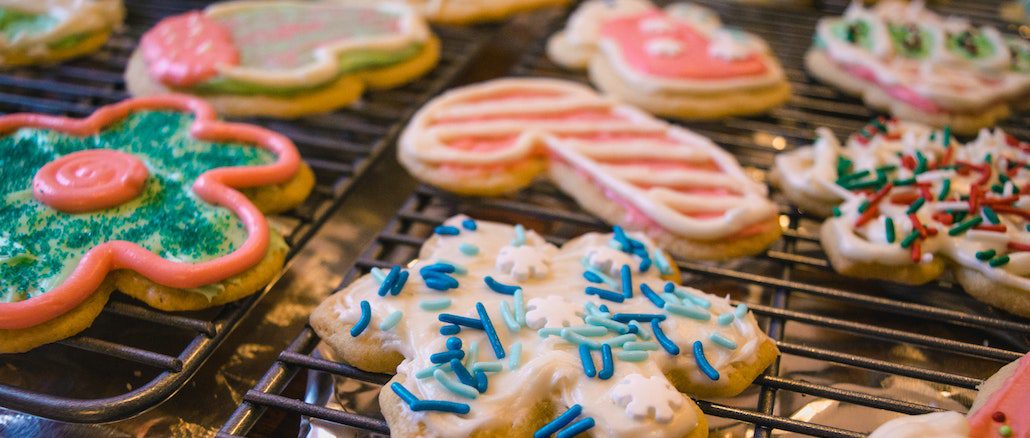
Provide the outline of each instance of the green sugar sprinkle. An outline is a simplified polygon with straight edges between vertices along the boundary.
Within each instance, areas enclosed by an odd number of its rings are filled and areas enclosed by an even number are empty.
[[[919,231],[914,231],[904,238],[900,244],[902,248],[908,248],[914,243],[916,239],[920,237]]]
[[[1000,224],[1000,220],[996,213],[992,208],[988,206],[983,206],[982,210],[987,219],[990,223],[995,225]]]
[[[842,216],[842,212],[839,206],[835,206],[837,207],[833,207],[832,212],[834,217],[838,217]]]
[[[946,199],[950,192],[951,185],[951,181],[952,180],[948,179],[943,180],[941,189],[937,197],[937,201],[942,201]]]
[[[975,255],[978,260],[985,261],[989,260],[996,255],[996,251],[993,249],[987,249],[989,250],[978,251]]]
[[[950,147],[951,141],[951,130],[950,125],[946,125],[943,129],[943,133],[942,138],[944,148],[945,147]]]
[[[871,174],[869,170],[862,170],[862,171],[840,176],[835,183],[839,184],[843,184],[852,181],[858,180],[867,176]]]
[[[894,181],[894,186],[908,186],[913,185],[916,183],[916,179],[913,177],[905,179],[899,179]]]
[[[1008,263],[1010,259],[1008,255],[1001,255],[989,261],[988,264],[992,267],[999,267],[1004,265]]]
[[[978,216],[974,216],[960,223],[954,227],[949,230],[948,233],[951,236],[956,236],[961,234],[973,227],[980,224],[982,221],[982,217]]]
[[[917,150],[915,154],[917,161],[917,165],[914,171],[915,174],[919,174],[924,173],[927,169],[927,160],[925,156],[922,152]]]
[[[894,220],[890,217],[885,217],[885,229],[886,239],[888,243],[894,243],[896,239],[896,234]]]
[[[915,200],[906,210],[906,214],[913,214],[917,212],[925,203],[925,198],[920,197]]]

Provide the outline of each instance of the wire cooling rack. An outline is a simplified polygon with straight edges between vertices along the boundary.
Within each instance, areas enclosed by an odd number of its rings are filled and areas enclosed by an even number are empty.
[[[214,310],[186,313],[164,313],[115,294],[92,328],[78,336],[24,354],[0,356],[0,407],[63,421],[78,422],[104,422],[130,417],[158,404],[181,388],[270,287],[261,293]],[[290,245],[290,257],[300,250],[344,198],[354,182],[387,147],[415,108],[445,87],[480,47],[488,28],[440,28],[435,30],[444,43],[439,66],[426,76],[400,89],[367,93],[363,101],[349,109],[293,121],[254,119],[246,121],[266,126],[291,138],[317,177],[317,186],[304,205],[273,219]],[[101,51],[89,57],[50,67],[19,69],[0,73],[0,112],[39,112],[84,117],[100,106],[129,97],[122,84],[122,71],[141,34],[164,16],[205,6],[207,2],[192,0],[174,2],[152,1],[127,1],[127,23]]]
[[[922,287],[844,278],[834,273],[819,244],[816,220],[786,206],[780,213],[785,238],[759,256],[722,264],[678,260],[686,284],[748,303],[783,354],[742,396],[730,400],[697,401],[721,436],[776,436],[863,437],[874,420],[890,413],[919,414],[967,404],[982,379],[1030,349],[1030,322],[984,306],[966,295],[947,278]],[[776,152],[810,140],[817,126],[828,126],[842,137],[858,129],[876,114],[857,101],[809,78],[800,66],[817,19],[822,15],[839,14],[848,3],[835,0],[806,9],[743,6],[729,2],[702,1],[717,10],[726,22],[765,37],[782,61],[795,93],[789,103],[765,116],[685,124],[733,152],[752,176],[763,181]],[[525,224],[557,244],[584,232],[606,230],[607,226],[578,208],[572,200],[547,183],[539,183],[507,199],[459,198],[422,186],[407,201],[336,290],[372,268],[410,262],[435,225],[453,214],[464,213],[480,219]],[[382,386],[391,376],[369,373],[324,358],[315,350],[320,338],[308,327],[290,344],[225,425],[219,436],[246,436],[269,410],[350,426],[360,436],[390,433],[381,415],[341,410],[307,402],[293,390],[298,377],[315,372],[331,374],[337,382],[356,381]],[[516,75],[556,77],[587,83],[584,75],[560,70],[546,59],[543,40],[530,48],[512,73]],[[971,16],[974,21],[1015,29],[996,20],[997,3],[956,2],[940,11]],[[1007,120],[1004,126],[1017,136],[1028,138],[1028,119],[1025,115]],[[552,32],[564,24],[562,17],[550,25]]]

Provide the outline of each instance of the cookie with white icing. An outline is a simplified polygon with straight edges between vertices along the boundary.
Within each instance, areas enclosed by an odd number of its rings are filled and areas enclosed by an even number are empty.
[[[469,24],[501,20],[517,13],[552,6],[559,6],[567,4],[570,0],[408,0],[408,2],[418,9],[426,18],[435,23],[458,24]]]
[[[108,39],[112,31],[123,23],[124,9],[121,0],[0,0],[0,67],[52,63],[88,54],[100,48]]]
[[[757,253],[779,238],[781,233],[776,208],[766,197],[766,188],[750,179],[732,156],[702,136],[655,118],[632,107],[600,96],[588,87],[566,81],[524,78],[496,80],[452,90],[429,102],[415,116],[399,138],[398,159],[414,176],[447,190],[469,195],[496,195],[521,189],[543,172],[587,210],[610,223],[642,231],[673,254],[696,259],[722,259]]]
[[[675,3],[662,10],[646,0],[591,0],[582,4],[570,17],[566,28],[550,38],[547,48],[548,56],[556,63],[570,69],[587,69],[594,84],[605,92],[656,114],[687,119],[705,119],[764,112],[789,100],[790,88],[782,69],[764,41],[754,35],[722,26],[718,16],[709,9],[686,3]]]
[[[822,243],[835,269],[849,275],[892,280],[915,284],[926,283],[950,268],[967,292],[980,300],[1020,315],[1030,316],[1030,169],[1030,143],[1018,140],[999,129],[983,129],[974,141],[963,144],[951,136],[949,129],[939,130],[920,124],[877,119],[841,145],[830,131],[820,127],[816,144],[778,155],[773,178],[793,202],[818,214],[831,214],[821,228]]]
[[[893,116],[939,127],[947,126],[959,133],[973,133],[1009,115],[1012,106],[1025,103],[1030,95],[1030,43],[1022,39],[1003,35],[992,26],[975,27],[963,18],[938,16],[925,8],[922,2],[903,3],[888,0],[868,9],[859,2],[852,3],[843,16],[824,18],[818,24],[813,47],[806,53],[806,67],[812,75],[849,93],[861,96],[867,105],[890,112]]]
[[[127,67],[125,75],[127,89],[136,97],[173,92],[191,94],[204,98],[223,114],[235,116],[263,115],[290,118],[337,109],[358,100],[365,88],[382,89],[400,86],[423,75],[435,66],[439,57],[439,42],[421,16],[409,6],[399,1],[372,2],[232,1],[213,4],[202,11],[194,11],[166,18],[144,34]]]
[[[951,411],[896,418],[882,425],[871,434],[868,438],[920,438],[924,437],[947,438],[1013,438],[1030,436],[1030,418],[1026,415],[1030,400],[1030,354],[1005,366],[985,381],[979,388],[979,392],[968,414],[964,415]]]
[[[593,436],[707,437],[706,420],[689,396],[732,396],[743,390],[778,354],[774,343],[765,336],[747,307],[666,280],[679,278],[677,269],[651,240],[637,233],[588,234],[572,240],[559,249],[525,228],[455,216],[444,222],[424,244],[417,260],[402,266],[374,270],[320,304],[310,322],[321,338],[348,362],[364,370],[397,373],[380,395],[380,403],[393,436],[528,436],[533,434],[571,436],[586,429]]]

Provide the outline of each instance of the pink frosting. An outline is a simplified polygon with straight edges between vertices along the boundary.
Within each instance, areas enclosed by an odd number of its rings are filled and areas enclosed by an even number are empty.
[[[863,80],[876,84],[893,97],[912,106],[927,112],[939,113],[944,111],[931,100],[922,96],[910,88],[900,85],[888,85],[886,86],[879,82],[874,72],[866,67],[855,65],[848,65],[847,70],[855,76]]]
[[[219,66],[231,66],[238,65],[240,56],[229,30],[207,17],[202,12],[195,11],[163,19],[153,28],[144,34],[140,42],[140,47],[150,75],[155,79],[167,85],[175,87],[190,87],[205,81],[217,75]]]
[[[767,71],[768,67],[759,55],[751,54],[741,59],[729,60],[712,57],[709,51],[710,39],[683,21],[669,18],[662,10],[654,10],[638,14],[620,17],[607,21],[602,26],[602,35],[616,43],[620,52],[627,63],[635,69],[651,75],[670,78],[699,79],[722,79],[760,75]],[[647,43],[660,39],[673,39],[680,44],[682,50],[674,54],[653,55],[647,51]],[[665,18],[670,26],[669,30],[658,33],[650,33],[642,29],[641,22],[650,19],[660,19]]]
[[[105,209],[119,205],[138,196],[142,190],[148,174],[147,168],[137,157],[121,152],[102,149],[94,149],[72,153],[61,157],[43,166],[35,175],[33,181],[33,194],[37,200],[57,210],[68,213],[81,213]]]
[[[997,430],[1003,425],[1008,425],[1012,431],[1011,438],[1023,438],[1030,437],[1030,355],[1025,355],[1020,359],[1016,370],[1004,383],[974,414],[968,417],[970,428],[970,438],[998,438],[1002,436]],[[1001,422],[996,421],[996,417],[1005,419]]]

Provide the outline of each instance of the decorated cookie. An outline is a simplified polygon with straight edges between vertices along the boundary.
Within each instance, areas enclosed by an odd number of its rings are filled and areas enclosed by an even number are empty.
[[[903,3],[887,0],[868,10],[859,2],[852,3],[843,17],[826,18],[819,21],[814,45],[806,55],[806,66],[813,75],[850,93],[862,96],[867,105],[888,111],[896,117],[940,127],[949,126],[957,133],[975,133],[978,129],[991,126],[1009,114],[1011,104],[1024,104],[1030,94],[1030,42],[1013,37],[1006,37],[993,27],[974,27],[961,18],[943,18],[925,9],[922,2]]]
[[[781,67],[763,40],[748,33],[723,27],[717,15],[709,9],[686,3],[675,3],[661,10],[646,0],[590,0],[582,4],[571,16],[565,29],[550,38],[547,49],[549,57],[558,64],[573,69],[588,68],[591,79],[598,88],[620,99],[660,115],[683,118],[713,118],[763,112],[786,101],[790,95],[789,85]]]
[[[112,31],[122,23],[124,12],[121,0],[0,0],[0,67],[55,62],[77,57],[95,51],[107,41]]]
[[[921,438],[925,437],[946,438],[1017,438],[1030,436],[1030,420],[1027,415],[1027,409],[1030,404],[1030,354],[1003,367],[980,386],[980,390],[967,416],[956,412],[941,412],[895,419],[884,424],[871,434],[869,438]]]
[[[1019,23],[1030,24],[1030,0],[1017,0],[1015,1],[1004,2],[1000,7],[999,12],[1002,18],[1010,22]]]
[[[551,6],[558,6],[567,4],[570,0],[407,0],[410,4],[418,10],[428,19],[433,22],[453,24],[469,24],[500,20],[516,13]]]
[[[704,137],[654,118],[634,108],[601,97],[588,88],[570,82],[541,79],[502,79],[453,90],[430,102],[417,113],[399,139],[399,161],[417,177],[439,187],[462,194],[491,195],[520,190],[546,169],[551,179],[589,211],[612,223],[643,232],[674,254],[692,258],[721,259],[759,252],[781,236],[776,207],[766,198],[766,188],[748,178],[734,158]]]
[[[90,325],[114,288],[161,310],[195,310],[225,303],[256,292],[272,279],[283,265],[287,248],[281,236],[271,230],[262,212],[282,211],[300,203],[313,187],[313,176],[288,138],[258,127],[217,121],[212,109],[200,99],[173,95],[129,100],[101,108],[85,120],[30,114],[0,115],[0,223],[6,224],[0,234],[0,353],[23,351],[74,335]]]
[[[863,277],[882,278],[916,284],[931,281],[951,266],[966,291],[980,300],[1024,316],[1030,316],[1030,192],[1030,145],[1000,131],[983,129],[975,140],[964,145],[952,137],[948,129],[939,130],[909,122],[879,120],[863,128],[842,146],[828,129],[819,129],[816,144],[778,155],[773,178],[800,207],[819,213],[832,213],[822,227],[822,243],[835,269],[846,274]]]
[[[266,2],[233,1],[214,4],[206,9],[164,19],[144,35],[127,68],[126,83],[130,92],[138,96],[164,93],[170,90],[197,95],[208,101],[222,114],[238,116],[251,115],[293,117],[336,109],[357,100],[365,87],[388,88],[403,84],[420,76],[435,66],[439,56],[439,43],[420,16],[401,2],[365,3],[280,1]]]
[[[393,437],[548,436],[571,437],[586,431],[591,436],[640,436],[707,437],[705,417],[688,396],[716,397],[737,395],[778,356],[774,342],[765,336],[747,307],[673,282],[680,274],[667,257],[648,237],[616,228],[609,234],[585,234],[557,249],[531,230],[458,216],[445,221],[421,249],[418,259],[405,265],[375,270],[320,304],[310,322],[323,340],[348,363],[369,371],[397,373],[378,397]]]

